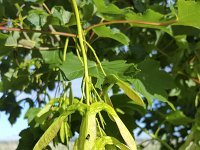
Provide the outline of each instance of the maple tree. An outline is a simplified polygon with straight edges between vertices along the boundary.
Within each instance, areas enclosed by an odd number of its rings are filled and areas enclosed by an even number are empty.
[[[50,149],[49,143],[53,141],[54,145],[61,143],[67,146],[76,131],[79,135],[74,144],[74,149],[132,149],[143,149],[147,144],[157,140],[163,149],[200,149],[200,122],[199,118],[200,112],[199,104],[200,96],[200,29],[200,22],[198,18],[200,14],[200,2],[193,0],[188,1],[184,0],[173,1],[153,0],[134,1],[130,0],[75,0],[61,1],[39,0],[0,0],[0,15],[1,19],[0,26],[0,75],[0,91],[3,95],[0,99],[0,111],[5,111],[9,116],[10,123],[14,124],[21,113],[23,103],[29,103],[29,108],[25,116],[28,121],[29,127],[21,132],[18,149]],[[78,78],[82,78],[82,97],[73,97],[76,92],[72,90],[73,85],[71,81]],[[140,129],[139,135],[143,132],[147,133],[152,139],[136,145],[137,136],[132,134],[134,129]],[[16,100],[20,92],[30,96],[21,100]],[[35,91],[37,99],[33,96]]]

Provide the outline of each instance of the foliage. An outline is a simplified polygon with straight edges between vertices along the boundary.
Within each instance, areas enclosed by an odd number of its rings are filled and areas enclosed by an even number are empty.
[[[2,95],[0,99],[0,111],[5,111],[9,116],[10,123],[14,124],[21,113],[23,103],[29,103],[29,108],[25,116],[28,120],[29,128],[21,131],[19,144],[17,149],[22,150],[30,149],[39,150],[45,148],[50,150],[49,144],[52,140],[54,145],[61,143],[67,146],[76,131],[79,135],[75,142],[74,149],[141,149],[148,145],[142,142],[136,145],[137,135],[132,135],[132,130],[140,129],[139,135],[143,132],[147,133],[152,138],[147,142],[159,141],[162,149],[200,149],[200,123],[199,119],[200,111],[200,29],[200,22],[198,18],[200,14],[200,2],[193,0],[164,1],[160,0],[134,0],[75,0],[61,1],[39,0],[0,0],[0,30],[3,30],[0,34],[0,91]],[[78,78],[82,78],[82,96],[77,98],[72,95],[77,91],[73,91],[71,81]],[[32,95],[19,101],[18,94]],[[53,92],[55,97],[51,96]]]

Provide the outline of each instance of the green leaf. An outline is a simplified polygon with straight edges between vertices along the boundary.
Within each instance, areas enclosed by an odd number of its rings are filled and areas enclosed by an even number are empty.
[[[92,2],[88,1],[88,3],[84,4],[83,8],[82,6],[83,13],[82,11],[83,19],[86,20],[90,20],[92,17],[94,13],[94,6]]]
[[[59,20],[61,25],[64,25],[69,22],[69,21],[71,17],[71,12],[67,11],[62,7],[64,6],[54,6],[51,11],[52,12],[52,16],[58,19]]]
[[[178,22],[175,24],[178,25],[192,26],[196,28],[200,28],[200,20],[196,18],[199,18],[200,14],[200,2],[198,1],[192,0],[188,1],[184,0],[179,0],[178,3]]]
[[[19,116],[20,116],[21,110],[22,108],[16,100],[16,99],[15,95],[11,92],[12,93],[7,93],[4,95],[0,97],[0,111],[5,111],[6,114],[9,114],[9,118],[8,119],[11,124],[14,124]]]
[[[106,61],[102,61],[101,63],[103,68],[107,75],[112,74],[114,74],[118,76],[123,79],[123,78],[126,79],[131,77],[135,75],[138,71],[137,67],[132,63],[131,64],[127,64],[126,61],[122,60],[117,60],[115,61],[110,61],[112,62]],[[84,70],[82,64],[78,58],[77,56],[72,53],[67,53],[67,57],[65,62],[64,62],[59,66],[60,68],[65,74],[68,80],[71,80],[82,77],[83,75]],[[103,83],[105,77],[104,76],[100,68],[100,66],[93,61],[89,61],[88,59],[88,63],[89,75],[90,75],[97,78],[96,88],[101,88],[101,86]],[[53,58],[56,59],[58,59],[58,55],[54,57],[52,57],[52,61],[49,60],[48,62],[54,62]],[[50,59],[52,55],[49,53],[45,52],[46,56],[49,56]],[[45,59],[45,55],[42,54],[44,58]],[[48,58],[48,57],[46,58],[47,60]]]
[[[116,60],[114,61],[102,61],[101,63],[103,68],[107,75],[111,74],[115,74],[117,76],[121,78],[127,79],[129,77],[133,77],[137,73],[140,71],[138,70],[136,65],[132,63],[126,63],[126,61],[124,60]]]
[[[138,67],[141,71],[136,75],[136,79],[132,79],[128,80],[132,83],[133,83],[135,89],[140,92],[143,96],[147,98],[148,102],[150,105],[151,107],[152,101],[151,103],[152,99],[154,99],[159,100],[167,103],[173,108],[171,109],[175,109],[173,105],[167,99],[167,95],[166,90],[174,88],[173,78],[168,74],[164,71],[160,70],[160,66],[158,62],[153,60],[146,60],[137,65],[139,66]]]
[[[165,15],[155,11],[151,9],[149,9],[145,11],[146,12],[142,14],[142,15],[138,13],[138,14],[133,12],[127,13],[125,15],[126,20],[134,20],[137,22],[133,24],[130,24],[130,25],[139,27],[152,28],[159,29],[164,31],[168,33],[168,34],[172,34],[171,29],[169,28],[167,28],[163,26],[158,26],[142,23],[137,23],[141,21],[146,22],[160,23],[170,21],[166,19],[165,20]]]
[[[193,119],[186,116],[185,115],[182,111],[176,110],[178,111],[172,112],[166,116],[166,120],[172,124],[175,125],[186,125],[186,124],[194,122],[194,120]]]
[[[76,56],[72,53],[68,53],[67,56],[66,60],[63,64],[59,66],[60,68],[65,74],[68,80],[71,80],[82,77],[84,72],[84,69],[82,64],[78,58],[77,56]],[[88,65],[89,73],[91,74],[95,74],[97,72],[97,68],[96,63],[92,61],[88,61]]]
[[[18,44],[18,40],[17,42],[18,38],[19,40],[20,34],[19,32],[15,32],[11,34],[10,34],[6,41],[5,46],[17,46]]]
[[[26,118],[28,119],[28,123],[29,123],[34,120],[37,114],[40,110],[39,108],[31,108],[26,112],[25,117]]]
[[[105,0],[93,0],[94,3],[97,8],[98,12],[108,14],[122,14],[123,12],[123,10],[119,9],[116,5],[109,3],[106,4]]]
[[[104,26],[99,26],[101,27],[96,27],[92,30],[100,37],[104,37],[113,39],[125,45],[128,45],[130,41],[128,37],[119,30],[116,28],[112,28],[112,29],[108,27]]]
[[[134,88],[144,96],[147,100],[151,108],[152,106],[152,100],[155,99],[166,103],[174,110],[176,110],[174,106],[171,102],[168,101],[166,97],[159,94],[153,93],[151,94],[149,90],[145,87],[145,83],[144,85],[143,82],[138,79],[130,79],[132,80],[128,80],[134,85]]]
[[[28,14],[27,19],[29,22],[37,27],[42,26],[47,22],[47,17],[48,15],[45,11],[41,10],[30,10]]]
[[[143,107],[134,103],[135,102],[131,100],[127,95],[123,94],[115,94],[110,97],[110,98],[112,102],[114,108],[119,110],[123,112],[124,113],[123,115],[125,114],[131,116],[133,116],[136,112],[136,111],[140,113],[142,117],[143,116],[145,115],[147,110]],[[131,124],[128,126],[134,125],[133,123],[128,121]]]
[[[7,55],[11,52],[12,52],[12,48],[10,47],[5,47],[6,41],[7,41],[9,45],[10,41],[11,43],[12,44],[11,40],[12,41],[13,40],[11,36],[12,35],[8,35],[6,34],[0,33],[0,60],[1,58],[1,57]],[[9,40],[7,40],[7,38],[11,38],[9,42]]]
[[[145,107],[145,105],[142,99],[137,92],[133,90],[130,86],[130,85],[116,77],[115,75],[110,75],[106,77],[105,83],[116,84],[121,88],[122,88],[125,93],[129,98],[133,100],[133,102],[134,102],[139,105],[143,107]]]
[[[33,149],[35,143],[35,139],[39,137],[41,133],[41,129],[39,127],[33,128],[29,127],[29,128],[23,130],[19,133],[20,139],[19,138],[19,143],[16,150],[24,150]]]
[[[52,66],[58,66],[61,62],[62,64],[61,56],[60,55],[60,51],[58,50],[54,50],[50,51],[40,51],[41,54],[45,62],[46,63],[51,65]]]
[[[135,64],[131,63],[129,64],[125,62],[127,61],[121,60],[117,60],[113,61],[103,61],[101,62],[102,66],[103,67],[105,72],[107,75],[114,74],[118,77],[122,79],[128,80],[126,79],[131,78],[136,75],[136,74],[139,70],[137,68]],[[99,66],[99,65],[97,66],[98,72],[95,73],[97,74],[92,74],[92,76],[97,77],[97,82],[95,86],[100,89],[101,89],[101,85],[102,85],[105,78]]]

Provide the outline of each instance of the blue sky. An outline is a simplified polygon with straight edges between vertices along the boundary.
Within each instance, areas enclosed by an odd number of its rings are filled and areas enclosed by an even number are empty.
[[[25,108],[22,112],[21,116],[17,120],[17,122],[13,125],[12,126],[8,120],[8,115],[7,115],[3,112],[1,112],[0,117],[0,141],[5,141],[18,140],[19,138],[18,134],[19,134],[20,131],[26,128],[27,128],[27,121],[23,119],[23,117],[27,109],[25,111]]]

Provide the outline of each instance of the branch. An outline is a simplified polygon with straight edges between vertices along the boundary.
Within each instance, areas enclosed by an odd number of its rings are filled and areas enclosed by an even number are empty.
[[[0,25],[0,30],[14,31],[23,32],[35,32],[40,33],[53,35],[57,35],[69,37],[77,37],[77,35],[75,34],[70,33],[58,32],[52,32],[39,30],[29,29],[24,29],[16,28],[12,28],[1,26]]]
[[[172,20],[165,22],[149,22],[137,20],[114,20],[112,21],[104,22],[92,25],[85,29],[85,31],[88,31],[96,27],[105,25],[116,24],[124,23],[137,24],[149,25],[158,26],[166,26],[177,22],[177,20]]]

